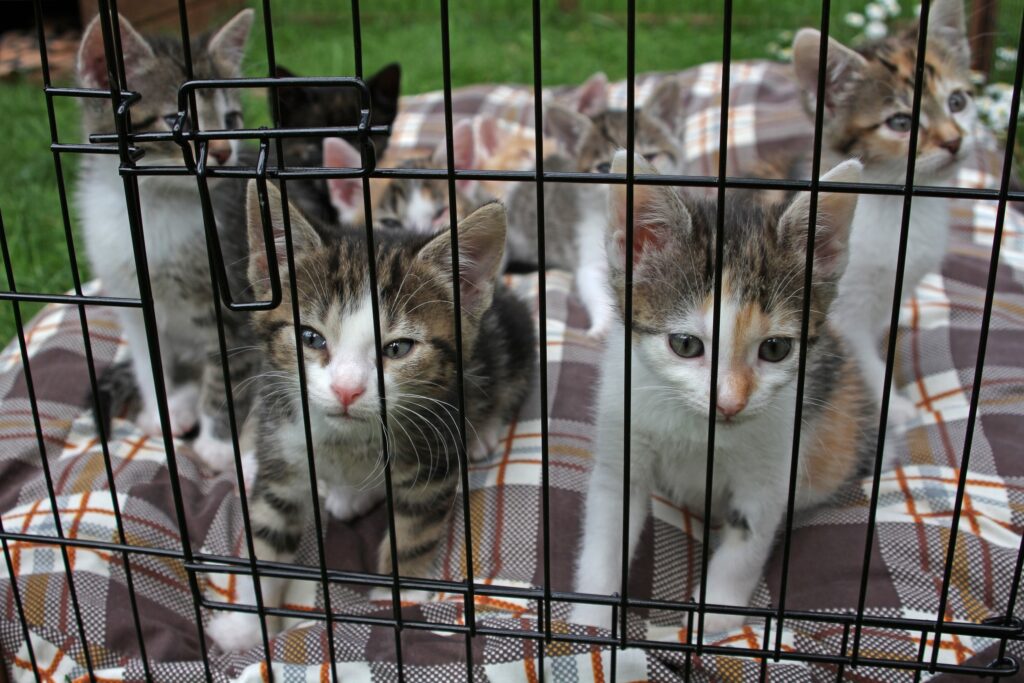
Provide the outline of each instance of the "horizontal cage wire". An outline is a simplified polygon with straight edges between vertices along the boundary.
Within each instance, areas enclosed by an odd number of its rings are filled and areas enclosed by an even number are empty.
[[[928,29],[956,0],[923,1],[904,53],[878,52],[887,70],[906,69],[905,159],[887,178],[832,175],[826,130],[838,120],[836,82],[858,57],[832,70],[831,58],[854,52],[828,40],[893,3],[877,2],[851,20],[846,2],[824,0],[800,19],[819,31],[812,91],[788,90],[788,104],[808,114],[777,147],[807,143],[807,179],[756,173],[761,141],[743,141],[752,101],[784,68],[746,59],[747,3],[694,3],[691,19],[712,22],[722,41],[693,71],[685,97],[712,102],[673,133],[682,158],[673,170],[655,174],[642,131],[647,96],[671,75],[637,72],[651,26],[683,10],[670,2],[455,2],[309,3],[307,22],[343,13],[353,36],[345,73],[297,77],[277,61],[286,4],[260,0],[211,33],[200,34],[199,2],[177,1],[172,38],[150,46],[125,18],[130,1],[96,0],[93,47],[83,38],[75,69],[97,68],[92,81],[65,86],[52,67],[54,6],[33,0],[32,9],[71,292],[25,291],[16,284],[17,245],[27,227],[0,213],[0,242],[15,337],[1,357],[8,453],[0,451],[1,645],[9,680],[349,680],[768,680],[920,679],[943,675],[1012,680],[1019,676],[1024,627],[1016,600],[1024,565],[1019,478],[997,458],[1020,442],[1012,355],[1020,338],[1017,203],[1024,200],[1013,166],[1024,61],[1016,58],[1003,138],[976,153],[994,161],[955,184],[938,184],[920,153],[939,117],[930,99],[942,75],[928,58],[944,34]],[[771,427],[785,432],[784,492],[756,584],[742,604],[719,603],[714,558],[728,540],[757,538],[756,520],[718,500],[738,468],[722,458],[741,422],[717,417],[734,389],[720,381],[735,360],[737,281],[724,263],[786,242],[786,218],[798,204],[804,212],[792,281],[798,304],[785,351],[794,350],[790,412]],[[865,398],[873,423],[862,471],[813,509],[832,511],[808,523],[799,498],[815,418],[861,409],[855,400],[820,406],[820,384],[840,385],[839,369],[823,381],[811,372],[836,283],[828,271],[849,239],[834,237],[836,202],[890,201],[876,221],[899,221],[893,292],[880,300],[888,323],[878,406]],[[683,282],[651,282],[650,254],[706,226],[702,361],[707,368],[693,485],[703,493],[697,505],[637,489],[656,447],[691,438],[674,433],[652,446],[630,428],[657,420],[643,394],[655,334],[646,322]],[[551,109],[581,93],[545,81],[566,21],[621,31],[625,78],[601,91],[622,94],[623,140],[613,162],[569,171],[547,149]],[[363,466],[380,500],[338,497],[323,442],[322,381],[332,363],[318,319],[344,319],[337,345],[358,334],[372,346],[372,366],[353,392],[329,378],[344,421],[364,393],[374,435],[326,442],[342,453],[365,448],[376,460]],[[605,352],[622,381],[614,406],[622,428],[609,520],[616,565],[578,569],[614,577],[614,590],[595,594],[574,583],[596,440],[609,429],[592,406],[611,382],[597,376]],[[587,335],[584,283],[572,284],[558,258],[564,188],[600,199],[602,288],[614,291],[623,322],[603,342]],[[440,91],[382,101],[364,61],[382,20],[427,25],[440,63]],[[489,21],[521,21],[531,83],[464,89],[457,31]],[[395,336],[391,321],[410,303],[450,307],[427,322],[451,337],[431,339],[450,374],[451,392],[417,396],[432,421],[404,404],[403,385],[385,370],[422,342]],[[86,195],[70,193],[65,176],[108,169],[114,197],[100,208],[124,219],[123,239],[87,251],[128,259],[127,290],[101,287],[82,274]],[[959,201],[954,218],[967,235],[955,256],[969,276],[922,283],[911,269],[912,207]],[[506,390],[479,357],[537,339],[532,385],[494,445],[483,440],[476,402]],[[495,186],[531,189],[536,264],[503,272],[506,247],[484,241],[490,214],[507,213],[471,193]],[[528,165],[465,163],[462,135],[482,135],[481,112],[511,111]],[[151,436],[112,413],[110,378],[127,345],[136,393],[154,390]],[[944,328],[943,372],[911,370],[928,417],[906,431],[891,422],[901,379]],[[157,114],[134,83],[136,63],[180,54],[181,82],[161,82],[174,110]],[[756,193],[785,197],[785,209],[751,201],[771,221],[770,247],[736,244],[733,206]],[[437,201],[419,235],[396,237],[391,207],[375,199],[404,182],[410,203]],[[268,125],[210,123],[210,112],[255,96],[267,94]],[[529,308],[530,336],[482,322],[503,295]],[[67,101],[104,123],[79,143],[57,123]],[[714,207],[678,235],[658,233],[686,203],[682,189]],[[160,223],[158,183],[187,188],[193,200]],[[344,219],[321,226],[305,206],[311,187]],[[164,248],[188,249],[192,278],[167,275]],[[219,474],[195,450],[210,429],[219,429]],[[188,395],[194,424],[182,431],[181,372],[199,370]],[[439,446],[416,456],[415,480],[403,468],[406,442]],[[436,145],[430,164],[411,163],[393,150]],[[297,92],[320,121],[295,120],[288,97]],[[903,438],[914,459],[892,468],[884,456]],[[199,323],[185,306],[196,289],[210,298]],[[571,615],[602,608],[606,628],[572,621]],[[265,346],[239,345],[241,327],[266,334]],[[1015,54],[1024,43],[1024,10],[1011,28]],[[412,107],[405,121],[375,118],[388,107]],[[328,139],[348,150],[347,161],[327,160]],[[912,552],[893,539],[895,522],[914,538]],[[975,0],[966,19],[973,27],[991,3]],[[422,367],[404,383],[425,386],[436,377]],[[347,103],[317,111],[313,92]],[[445,570],[407,571],[424,555]],[[242,248],[230,240],[233,219],[245,225]],[[502,456],[475,460],[478,441]],[[215,332],[204,340],[189,334],[200,323]],[[887,125],[890,118],[858,128],[859,136]],[[400,300],[411,272],[419,289]],[[313,139],[322,159],[299,153]],[[161,307],[180,293],[181,312]],[[184,334],[191,356],[174,356]]]

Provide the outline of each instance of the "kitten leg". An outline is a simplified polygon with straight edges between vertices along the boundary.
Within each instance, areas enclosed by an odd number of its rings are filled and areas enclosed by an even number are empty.
[[[587,491],[584,514],[583,535],[574,584],[576,592],[608,595],[621,591],[622,471],[619,462],[609,462],[607,456],[621,458],[621,446],[614,454],[605,449],[598,453]],[[646,521],[650,496],[650,489],[641,482],[639,477],[635,477],[630,489],[627,553],[631,559]],[[574,606],[570,621],[611,630],[612,610],[610,606],[580,603]],[[634,461],[642,455],[634,452]]]
[[[451,513],[458,486],[458,470],[454,470],[444,479],[412,485],[412,479],[402,482],[397,475],[393,492],[399,575],[403,577],[427,578],[432,570],[438,551],[449,529]],[[392,574],[392,563],[389,536],[385,534],[379,553],[378,572],[384,574]],[[428,591],[401,589],[402,602],[424,602],[433,598],[434,594]],[[371,600],[390,600],[392,596],[390,587],[378,587],[371,592]]]
[[[300,541],[303,522],[308,505],[308,487],[303,486],[303,472],[279,460],[266,458],[260,461],[260,470],[250,494],[249,510],[255,554],[258,560],[288,562],[293,560]],[[215,643],[224,651],[243,651],[258,646],[262,639],[259,617],[254,614],[238,612],[219,612],[211,619],[206,630]],[[285,582],[282,578],[262,576],[260,580],[263,602],[266,607],[281,606]],[[238,575],[238,603],[255,605],[255,590],[251,576]],[[273,636],[280,628],[279,619],[267,617],[268,636]]]
[[[851,352],[861,369],[865,383],[870,391],[870,395],[876,399],[876,406],[880,406],[884,387],[885,367],[885,360],[878,352],[874,334],[866,327],[846,329],[846,340]],[[890,392],[888,419],[890,428],[902,431],[918,414],[917,406],[892,385]]]
[[[578,262],[575,273],[577,289],[581,300],[589,315],[590,323],[587,335],[595,339],[604,339],[614,321],[614,304],[608,285],[609,277],[606,251],[604,245],[604,234],[607,221],[603,214],[597,217],[587,217],[578,224],[576,246]]]
[[[762,573],[774,543],[776,533],[785,510],[786,493],[768,490],[752,476],[745,486],[738,486],[733,494],[720,545],[711,557],[708,566],[706,600],[708,604],[747,606]],[[743,624],[744,616],[721,614],[706,614],[704,621],[704,633],[716,633],[737,628]]]
[[[475,430],[475,435],[471,433],[472,442],[468,454],[470,462],[477,463],[486,461],[492,453],[497,451],[507,428],[506,422],[496,416],[486,421],[479,429]]]
[[[230,470],[234,463],[234,447],[232,442],[226,392],[223,379],[223,368],[219,353],[210,353],[204,366],[199,434],[191,447],[207,466],[217,472]],[[229,370],[233,390],[232,395],[236,424],[240,430],[248,415],[251,402],[251,391],[245,388],[237,390],[243,381],[255,375],[259,369],[259,356],[251,353],[242,353],[229,358]]]
[[[343,521],[350,521],[365,514],[384,499],[385,493],[382,485],[361,489],[351,486],[333,485],[327,487],[327,493],[325,501],[325,509],[336,519]]]
[[[141,430],[149,435],[160,436],[162,432],[152,365],[144,321],[141,311],[123,309],[120,313],[123,332],[129,347],[133,368],[142,406],[136,421]],[[196,406],[198,395],[193,384],[175,384],[168,371],[171,365],[169,349],[162,340],[161,347],[164,364],[164,383],[167,396],[171,435],[180,437],[193,430],[196,423]]]

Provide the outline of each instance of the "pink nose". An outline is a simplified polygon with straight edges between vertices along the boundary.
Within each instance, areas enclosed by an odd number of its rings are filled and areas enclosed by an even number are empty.
[[[720,398],[717,404],[717,412],[727,419],[731,418],[741,412],[745,406],[745,401],[739,400],[730,400]]]
[[[341,405],[346,409],[362,395],[365,393],[365,386],[331,384],[331,388]]]
[[[229,145],[225,145],[223,146],[211,146],[208,153],[216,160],[218,164],[223,165],[231,158],[231,149]]]

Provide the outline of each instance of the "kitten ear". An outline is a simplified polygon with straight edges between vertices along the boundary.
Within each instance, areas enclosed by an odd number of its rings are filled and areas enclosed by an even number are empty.
[[[817,218],[815,224],[814,275],[836,281],[842,274],[847,264],[849,235],[859,195],[853,193],[821,192],[818,197]],[[785,211],[779,221],[778,228],[780,237],[789,243],[793,249],[802,251],[805,247],[808,228],[811,196],[809,192],[800,192]],[[832,182],[855,183],[861,181],[863,166],[858,160],[849,160],[839,164],[821,177],[821,181]]]
[[[502,136],[502,132],[499,128],[498,121],[494,117],[488,116],[477,116],[475,120],[475,140],[477,148],[481,153],[481,158],[490,159],[494,157],[501,145]]]
[[[963,0],[933,0],[929,11],[928,32],[929,40],[937,39],[942,41],[951,51],[961,68],[966,69],[970,68],[970,48],[966,30]]]
[[[551,103],[546,106],[543,118],[543,136],[552,138],[566,150],[567,155],[574,159],[578,158],[583,141],[594,125],[590,118],[559,104]]]
[[[476,144],[472,119],[462,119],[453,125],[453,150],[454,156],[453,169],[462,170],[468,170],[476,168]],[[434,164],[447,168],[447,158],[446,141],[442,140],[435,151],[433,158]],[[475,189],[477,181],[464,179],[457,179],[456,186],[462,193],[468,193]]]
[[[264,240],[263,223],[256,179],[250,179],[247,188],[246,210],[248,241],[249,246],[248,279],[259,298],[267,298],[270,293],[268,256]],[[280,267],[279,273],[283,281],[287,260],[284,229],[284,220],[280,190],[272,183],[267,184],[267,200],[277,260]],[[298,209],[290,203],[288,209],[292,239],[292,244],[295,256],[322,247],[322,241],[312,226]]]
[[[393,122],[398,112],[401,72],[400,65],[392,62],[381,69],[367,80],[366,84],[370,92],[374,115],[374,123],[386,125]]]
[[[77,58],[77,68],[78,80],[83,87],[92,88],[109,88],[109,82],[100,19],[98,14],[89,24],[82,37]],[[126,76],[130,80],[135,75],[145,70],[155,56],[149,44],[124,17],[118,14],[122,51]]]
[[[633,188],[633,262],[635,266],[641,264],[646,257],[665,248],[674,235],[689,232],[693,220],[674,187],[636,184]],[[624,271],[628,249],[626,243],[626,219],[627,193],[625,185],[615,184],[609,190],[608,259],[613,270]],[[634,153],[634,175],[657,175],[657,170],[640,155]],[[620,150],[615,154],[611,167],[611,172],[624,174],[626,170],[627,150]]]
[[[504,257],[507,213],[503,205],[495,201],[479,208],[458,224],[460,301],[463,313],[475,316],[482,315],[491,304],[494,288]],[[451,244],[449,230],[441,232],[425,245],[418,257],[447,272],[451,273]]]
[[[362,178],[329,178],[327,182],[331,204],[335,207],[342,222],[351,224],[360,222],[364,210]],[[345,140],[335,137],[328,137],[323,140],[323,165],[328,168],[362,168],[362,161],[360,152]]]
[[[239,73],[247,42],[254,19],[254,12],[250,7],[239,12],[231,19],[213,34],[208,43],[208,53],[229,73],[235,75]]]
[[[597,116],[608,109],[608,77],[602,72],[597,72],[579,87],[575,97],[575,108],[577,112],[589,117]]]
[[[666,124],[670,130],[674,128],[679,106],[682,89],[678,78],[668,77],[661,81],[655,88],[648,99],[643,105],[643,111],[658,120]]]
[[[830,37],[828,41],[825,81],[825,105],[830,109],[834,107],[850,82],[866,64],[865,58]],[[813,97],[817,92],[817,85],[819,74],[819,53],[821,41],[821,33],[814,29],[805,28],[797,32],[793,44],[793,64],[797,77],[805,91]]]

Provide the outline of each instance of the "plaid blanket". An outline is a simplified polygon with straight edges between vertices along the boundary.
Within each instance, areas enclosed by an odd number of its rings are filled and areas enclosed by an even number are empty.
[[[115,422],[109,450],[117,495],[112,495],[92,419],[83,409],[87,378],[80,322],[75,307],[49,306],[27,327],[28,363],[39,416],[30,407],[28,374],[16,343],[0,356],[0,510],[5,531],[44,537],[63,536],[81,540],[117,541],[116,503],[128,543],[156,550],[128,557],[148,660],[157,681],[205,679],[192,595],[179,553],[182,545],[162,442],[146,438],[127,422]],[[955,231],[943,272],[928,276],[902,310],[895,383],[922,407],[897,468],[882,475],[866,609],[868,615],[935,620],[961,460],[996,209],[994,202],[957,201],[953,205]],[[1024,325],[1024,249],[1021,214],[1010,211],[1005,234],[980,405],[955,552],[946,621],[975,623],[1005,614],[1024,517],[1024,461],[1018,455],[1024,406],[1024,363],[1018,350]],[[6,543],[10,566],[0,562],[0,649],[11,680],[84,680],[86,653],[102,680],[141,680],[144,676],[128,595],[124,556],[82,545],[68,549],[66,559],[52,543],[19,540]],[[548,357],[552,590],[569,590],[592,447],[591,393],[602,348],[582,334],[588,323],[566,273],[552,272],[547,279]],[[493,460],[469,468],[475,577],[483,583],[535,588],[543,583],[539,398],[533,394]],[[786,606],[795,609],[851,614],[857,604],[871,481],[850,484],[834,503],[795,519]],[[732,74],[728,173],[739,176],[771,152],[811,147],[811,129],[785,67],[771,63],[737,63]],[[655,496],[631,576],[631,596],[686,600],[698,586],[703,519]],[[472,643],[473,679],[486,681],[545,680],[607,681],[613,659],[609,649],[555,642],[542,651],[534,639],[487,636]],[[689,661],[681,654],[633,648],[615,654],[618,680],[676,680],[687,663],[695,680],[757,680],[764,665],[771,680],[810,681],[836,677],[835,665],[704,655]],[[196,551],[243,556],[242,520],[233,475],[209,476],[182,443],[178,463],[191,545]],[[721,64],[708,64],[685,71],[679,118],[689,174],[717,172]],[[985,665],[995,659],[996,641],[945,633],[938,643],[910,631],[864,628],[862,657],[914,661],[938,648],[939,662]],[[387,627],[335,623],[338,672],[344,680],[390,681],[396,678],[394,633]],[[407,681],[455,680],[466,676],[463,637],[418,629],[401,633]],[[295,624],[272,643],[276,680],[327,680],[326,626],[314,620]],[[334,570],[372,570],[372,555],[385,523],[382,507],[353,524],[327,523],[327,565]],[[405,97],[390,146],[399,156],[431,151],[444,135],[442,95]],[[476,85],[453,93],[456,117],[485,113],[530,127],[533,115],[530,87]],[[784,653],[843,654],[843,626],[787,620],[781,638]],[[537,632],[537,602],[477,597],[476,614],[480,626]],[[100,370],[125,352],[112,311],[90,307],[87,312],[93,351]],[[267,674],[259,651],[229,656],[211,649],[210,666],[214,680],[263,680]],[[957,181],[964,187],[996,187],[1002,155],[985,135],[983,143]],[[683,637],[677,617],[633,611],[630,636],[675,642]],[[442,595],[437,601],[405,609],[406,616],[437,623],[465,624],[461,597]],[[461,505],[437,569],[440,577],[459,581],[465,574]],[[331,604],[339,613],[390,617],[359,588],[332,585]],[[782,551],[776,551],[752,600],[755,607],[778,605]],[[718,646],[765,647],[763,622],[753,622],[714,641]],[[199,589],[212,600],[234,601],[234,582],[226,574],[199,574]],[[285,598],[288,607],[314,609],[324,602],[315,582],[295,582]],[[909,680],[909,673],[862,667],[844,673],[859,680]],[[564,623],[569,605],[554,604],[553,627],[560,633],[585,633],[586,629]],[[509,284],[536,303],[536,276],[515,276]],[[308,533],[297,562],[316,565],[316,543]],[[639,77],[637,100],[641,104],[660,76]],[[42,460],[48,462],[57,510],[52,510]],[[612,84],[612,103],[625,104],[625,84]],[[11,590],[15,583],[24,608],[24,631]],[[78,600],[81,631],[71,606],[72,587]],[[1010,653],[1024,654],[1020,642],[1011,642]],[[31,672],[30,647],[39,672]]]

